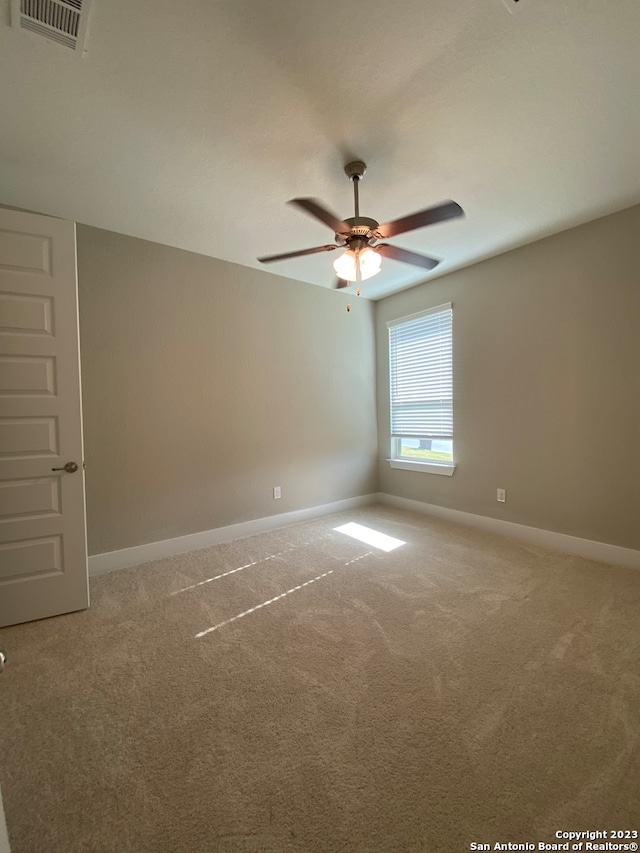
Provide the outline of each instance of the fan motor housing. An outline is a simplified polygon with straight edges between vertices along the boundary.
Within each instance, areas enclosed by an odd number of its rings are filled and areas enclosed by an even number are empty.
[[[374,233],[380,224],[375,220],[370,218],[360,216],[356,217],[347,218],[343,221],[351,227],[350,235],[345,239],[344,235],[336,234],[336,240],[339,244],[343,245],[351,239],[349,238],[358,237],[365,238],[367,242],[376,238]]]

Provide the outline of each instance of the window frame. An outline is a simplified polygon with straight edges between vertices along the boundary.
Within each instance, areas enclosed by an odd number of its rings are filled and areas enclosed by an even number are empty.
[[[457,466],[455,459],[455,440],[453,430],[453,304],[448,302],[416,313],[388,321],[387,325],[389,338],[389,363],[388,367],[389,381],[389,400],[390,456],[386,459],[391,468],[429,473],[447,476],[452,476]],[[394,370],[395,360],[392,355],[392,329],[444,311],[448,311],[451,319],[451,372],[449,377],[451,386],[451,435],[415,436],[393,434],[391,425],[393,417],[392,382],[392,371]],[[452,462],[421,461],[398,456],[400,441],[404,438],[443,438],[452,442]]]

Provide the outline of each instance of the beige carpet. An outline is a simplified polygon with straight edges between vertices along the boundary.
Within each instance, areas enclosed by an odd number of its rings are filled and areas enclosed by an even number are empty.
[[[0,777],[13,853],[156,853],[332,851],[469,851],[471,843],[555,841],[556,830],[640,829],[640,572],[599,564],[405,512],[372,506],[93,579],[91,611],[1,630],[0,644],[10,652],[10,664],[0,679]],[[388,554],[332,530],[352,520],[406,541]]]

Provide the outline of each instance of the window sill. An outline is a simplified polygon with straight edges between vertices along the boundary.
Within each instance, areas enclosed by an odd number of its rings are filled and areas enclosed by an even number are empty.
[[[420,462],[407,460],[393,459],[388,459],[389,466],[396,469],[417,471],[447,476],[452,476],[456,468],[456,464],[442,464],[427,462]]]

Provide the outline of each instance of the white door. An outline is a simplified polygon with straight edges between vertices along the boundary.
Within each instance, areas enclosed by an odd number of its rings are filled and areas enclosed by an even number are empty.
[[[10,853],[10,849],[4,814],[1,793],[0,791],[0,853]]]
[[[79,357],[75,223],[0,208],[0,627],[86,608],[89,604],[87,565]]]

